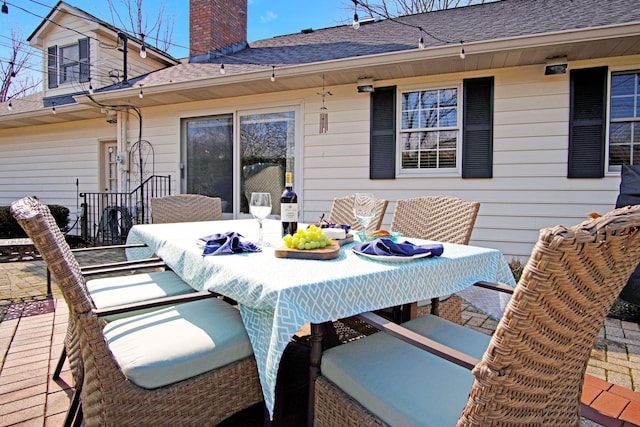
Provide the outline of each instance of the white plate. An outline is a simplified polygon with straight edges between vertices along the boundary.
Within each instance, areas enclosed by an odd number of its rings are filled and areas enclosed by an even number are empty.
[[[358,251],[354,248],[352,248],[352,251],[357,254],[368,258],[380,261],[393,262],[407,262],[422,258],[429,257],[431,254],[431,252],[422,253],[411,256],[392,256],[374,255],[363,253]]]

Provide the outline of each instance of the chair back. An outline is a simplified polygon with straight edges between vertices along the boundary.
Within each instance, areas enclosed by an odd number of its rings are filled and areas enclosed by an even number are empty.
[[[350,225],[352,230],[363,231],[363,228],[354,215],[353,210],[355,195],[350,195],[343,197],[334,199],[329,216],[329,221],[339,224],[346,224]],[[376,213],[374,219],[367,228],[367,230],[371,231],[380,230],[384,216],[388,205],[388,201],[384,199],[376,198]]]
[[[31,240],[43,259],[61,291],[69,309],[69,321],[65,343],[65,347],[69,364],[76,386],[83,384],[84,370],[78,333],[77,319],[82,315],[88,313],[93,307],[85,286],[85,282],[78,263],[48,207],[34,198],[28,197],[12,202],[10,209],[12,214]]]
[[[284,190],[284,173],[282,165],[272,164],[264,164],[260,163],[245,167],[243,171],[244,183],[244,193],[248,205],[251,199],[252,192],[265,192],[271,194],[272,204],[272,208],[271,215],[280,215],[280,198]]]
[[[169,223],[222,220],[222,214],[221,199],[216,197],[211,197],[195,194],[179,194],[157,198],[151,198],[150,202],[151,206],[152,222],[156,224],[161,223]]]
[[[45,262],[61,291],[71,313],[76,314],[87,313],[93,308],[84,284],[84,279],[79,265],[48,207],[32,197],[27,197],[13,202],[10,209],[12,214],[31,240]]]
[[[475,380],[466,406],[457,426],[502,425],[508,419],[509,425],[578,426],[580,421],[580,397],[587,363],[599,332],[614,301],[640,259],[640,204],[615,210],[599,218],[589,220],[570,228],[559,226],[542,230],[516,289],[481,361],[473,370]]]
[[[480,202],[473,202],[450,196],[426,196],[408,199],[401,199],[397,201],[391,223],[391,230],[401,232],[403,236],[451,243],[464,244],[469,243],[480,205]]]

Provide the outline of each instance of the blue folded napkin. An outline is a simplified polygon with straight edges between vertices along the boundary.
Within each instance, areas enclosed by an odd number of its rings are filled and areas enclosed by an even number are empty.
[[[431,244],[417,245],[407,241],[399,242],[394,242],[390,239],[386,238],[378,238],[378,239],[368,242],[356,244],[353,249],[358,252],[371,255],[409,257],[420,254],[429,253],[428,257],[440,256],[443,252],[444,249],[442,244],[437,243]]]
[[[232,254],[246,252],[258,252],[262,250],[253,243],[247,240],[240,234],[236,232],[225,232],[202,237],[199,239],[205,242],[203,256],[211,255]]]

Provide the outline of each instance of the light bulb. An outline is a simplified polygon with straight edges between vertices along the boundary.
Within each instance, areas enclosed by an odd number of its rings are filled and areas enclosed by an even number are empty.
[[[423,36],[420,36],[419,42],[418,44],[418,48],[420,49],[424,49],[425,45],[424,44],[424,40]]]
[[[272,66],[272,74],[270,78],[271,82],[275,82],[276,79],[275,74],[275,66]]]
[[[147,57],[147,54],[146,49],[144,43],[141,47],[140,51],[139,53],[141,58],[143,58],[143,59]]]
[[[10,99],[8,106],[8,110],[11,111],[12,111],[13,107],[12,105],[12,101]]]
[[[94,90],[91,84],[89,84],[89,94],[94,94]]]
[[[139,96],[140,100],[141,99],[144,97],[142,89],[141,89],[138,96]]]
[[[356,30],[360,28],[360,24],[359,19],[357,13],[354,13],[353,24],[352,23],[353,29],[357,29]]]
[[[465,59],[466,56],[465,51],[463,45],[464,42],[462,40],[460,43],[461,46],[459,55],[461,59]]]
[[[223,75],[226,73],[225,68],[223,63],[221,63],[220,68],[220,74]]]
[[[52,109],[52,114],[56,115],[55,114],[57,113],[56,110],[55,106],[53,106]]]

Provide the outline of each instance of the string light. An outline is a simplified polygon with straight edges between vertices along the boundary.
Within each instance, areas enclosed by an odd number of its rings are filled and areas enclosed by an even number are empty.
[[[140,95],[138,95],[141,100],[144,96],[142,88],[143,84],[139,84],[140,89],[139,94]]]
[[[419,49],[423,49],[425,48],[424,39],[422,35],[421,35],[419,39],[418,46]]]
[[[54,116],[57,112],[56,113],[55,102],[52,107],[52,114],[54,114]]]
[[[147,57],[147,54],[146,49],[144,44],[142,44],[141,48],[139,53],[141,58],[143,58],[143,59]]]
[[[224,75],[226,73],[225,68],[223,63],[221,63],[220,67],[220,71],[219,71],[221,75]]]
[[[94,94],[94,90],[91,83],[89,83],[89,94]]]
[[[6,1],[4,1],[2,6],[1,9],[1,13],[4,14],[8,14],[9,12],[8,7],[6,3]]]
[[[459,55],[461,59],[465,59],[466,56],[464,48],[464,41],[460,41],[460,44],[461,46]]]
[[[353,21],[352,25],[355,30],[356,28],[356,30],[360,28],[360,24],[357,12],[357,0],[353,0],[354,6],[354,14]]]
[[[275,82],[276,79],[275,74],[275,66],[272,66],[272,74],[270,78],[271,82]]]
[[[12,105],[12,101],[10,98],[8,105],[8,110],[11,111],[12,111],[13,107]]]

